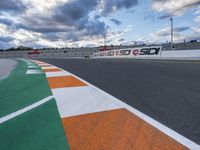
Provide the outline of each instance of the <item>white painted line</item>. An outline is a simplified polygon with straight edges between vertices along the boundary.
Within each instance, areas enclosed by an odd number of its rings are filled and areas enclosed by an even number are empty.
[[[32,61],[31,61],[24,59],[17,59],[23,61],[26,63],[27,63],[28,67],[29,68],[38,68],[40,66],[36,66],[36,64]],[[36,67],[34,67],[34,66],[35,66]]]
[[[185,146],[192,150],[200,150],[200,145],[199,145],[185,137],[181,135],[175,131],[162,124],[150,117],[139,111],[134,108],[123,102],[111,95],[102,90],[86,81],[71,73],[72,75],[81,81],[92,87],[97,91],[109,99],[114,101],[118,103],[121,107],[125,108],[130,111],[137,116],[153,126],[173,139]],[[64,70],[58,67],[60,69],[64,71]]]
[[[64,71],[59,71],[57,72],[48,72],[44,73],[46,74],[46,77],[51,77],[64,76],[68,76],[73,75],[71,73]]]
[[[111,99],[108,98],[93,88],[89,86],[85,86],[83,87],[71,87],[65,88],[53,89],[52,92],[56,100],[58,106],[59,112],[62,118],[67,117],[85,114],[97,112],[101,112],[103,111],[116,109],[123,108],[120,105]]]
[[[28,66],[28,68],[39,68],[39,66],[38,66],[30,65],[32,66]]]
[[[38,63],[43,63],[40,61],[36,61],[32,60],[30,61],[37,64]]]
[[[36,65],[34,63],[25,59],[17,59],[23,61],[26,63],[28,64],[26,65]]]
[[[42,74],[45,73],[41,70],[27,70],[26,74]]]
[[[49,66],[51,64],[36,64],[41,67]]]
[[[1,124],[7,121],[20,115],[26,112],[39,106],[45,103],[54,98],[53,96],[49,96],[45,98],[29,106],[19,110],[15,112],[5,116],[1,118],[0,119],[0,124]]]
[[[49,66],[45,67],[40,67],[43,69],[56,69],[58,67],[53,66],[49,67]]]

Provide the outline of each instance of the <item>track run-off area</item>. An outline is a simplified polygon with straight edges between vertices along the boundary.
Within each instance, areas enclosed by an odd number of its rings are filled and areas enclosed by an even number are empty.
[[[32,60],[18,59],[16,68],[7,77],[0,81],[0,140],[0,149],[50,149],[54,150],[69,149],[93,150],[110,149],[120,150],[145,149],[199,149],[200,138],[199,134],[200,130],[199,124],[200,120],[200,105],[199,101],[200,95],[200,84],[199,80],[200,70],[200,62],[137,60],[130,60],[122,59],[118,60],[106,59],[56,59]]]

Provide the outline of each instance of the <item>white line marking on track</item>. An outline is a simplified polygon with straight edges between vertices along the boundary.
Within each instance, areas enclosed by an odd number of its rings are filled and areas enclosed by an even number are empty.
[[[0,124],[1,124],[7,121],[20,115],[24,113],[37,107],[45,103],[54,98],[53,96],[49,96],[33,104],[26,107],[15,112],[5,116],[1,118],[0,119]]]

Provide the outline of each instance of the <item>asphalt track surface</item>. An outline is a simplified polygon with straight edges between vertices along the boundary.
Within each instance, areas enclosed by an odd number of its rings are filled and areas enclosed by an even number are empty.
[[[16,66],[17,62],[13,60],[9,59],[0,59],[0,80],[4,78],[8,75],[9,75],[9,74]]]
[[[200,62],[169,61],[148,60],[112,59],[42,59],[44,61],[57,66],[70,72],[80,77],[121,100],[158,121],[200,145]]]

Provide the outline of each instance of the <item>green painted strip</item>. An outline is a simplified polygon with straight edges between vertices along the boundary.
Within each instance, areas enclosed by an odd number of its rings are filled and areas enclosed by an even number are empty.
[[[19,149],[20,150],[47,150],[68,150],[69,146],[67,142],[61,120],[55,100],[51,100],[43,104],[20,115],[5,122],[0,125],[0,149],[13,150]],[[17,66],[8,77],[1,81],[0,82],[0,117],[3,117],[7,115],[15,112],[31,105],[47,97],[52,94],[47,82],[45,74],[26,74],[27,70],[37,70],[42,71],[40,67],[34,63],[29,63],[29,61],[18,60],[18,64]],[[30,65],[38,66],[38,68],[28,68],[27,62]]]
[[[67,150],[69,149],[69,145],[67,144],[66,139],[64,132],[59,114],[57,108],[55,100],[50,100],[50,101],[34,109],[4,123],[0,125],[0,149],[3,150]]]
[[[17,66],[8,77],[1,81],[0,82],[0,117],[2,117],[23,108],[28,106],[52,94],[50,90],[46,79],[45,74],[39,74],[27,75],[26,72],[28,68],[27,64],[23,61],[18,61],[18,65]]]

